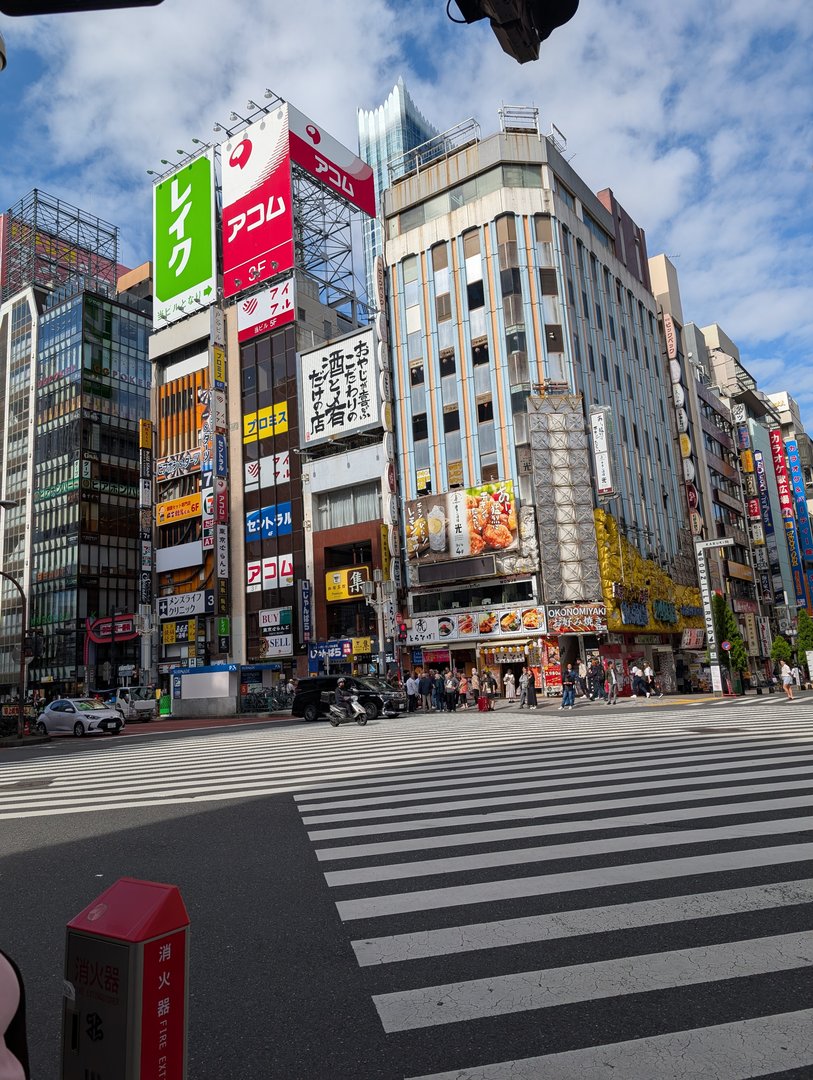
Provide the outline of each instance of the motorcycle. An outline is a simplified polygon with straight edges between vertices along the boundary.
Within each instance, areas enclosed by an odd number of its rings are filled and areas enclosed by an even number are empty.
[[[343,723],[350,723],[354,721],[361,726],[366,725],[368,718],[366,710],[360,703],[356,694],[352,694],[349,701],[350,713],[348,714],[342,706],[333,701],[329,704],[329,721],[332,726],[336,727]]]

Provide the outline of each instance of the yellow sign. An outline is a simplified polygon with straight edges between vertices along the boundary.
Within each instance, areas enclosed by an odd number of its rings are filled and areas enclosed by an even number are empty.
[[[162,625],[163,644],[174,644],[176,640],[176,626],[175,622],[167,622]]]
[[[201,511],[201,493],[197,493],[161,503],[156,506],[156,522],[158,526],[166,525],[181,520],[200,515]]]
[[[749,581],[753,581],[754,577],[753,572],[750,566],[733,561],[729,559],[727,562],[727,568],[728,576],[736,578],[740,580]]]
[[[464,482],[463,461],[453,461],[448,464],[448,483],[450,488],[462,486]]]
[[[370,571],[367,565],[329,571],[326,574],[326,601],[331,602],[353,599],[358,599],[364,595],[361,587],[363,582],[370,580]]]
[[[684,458],[690,458],[692,451],[692,446],[690,438],[688,434],[682,433],[679,437],[681,457]]]
[[[143,419],[139,421],[139,447],[143,449],[152,449],[153,427],[151,421]]]
[[[755,471],[753,453],[751,450],[746,450],[741,452],[740,457],[741,466],[744,473],[752,473]]]
[[[352,654],[355,656],[371,654],[372,648],[371,640],[368,636],[364,638],[351,638],[351,642]]]
[[[243,417],[243,440],[245,444],[271,435],[285,433],[288,429],[288,409],[287,402],[266,407],[256,412],[247,413]]]
[[[389,580],[391,576],[391,556],[389,544],[389,526],[383,523],[380,528],[381,558],[381,567],[384,580]]]
[[[213,375],[215,382],[226,383],[226,370],[225,353],[223,349],[215,346],[213,348]]]
[[[416,472],[416,479],[417,489],[420,494],[428,490],[431,480],[431,470],[427,468],[428,469],[418,469]]]

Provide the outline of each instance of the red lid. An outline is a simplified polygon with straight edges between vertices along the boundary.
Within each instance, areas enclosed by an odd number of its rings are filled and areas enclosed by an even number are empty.
[[[100,936],[131,942],[147,941],[188,926],[190,921],[179,890],[176,886],[124,877],[118,880],[93,901],[67,924],[69,928]]]

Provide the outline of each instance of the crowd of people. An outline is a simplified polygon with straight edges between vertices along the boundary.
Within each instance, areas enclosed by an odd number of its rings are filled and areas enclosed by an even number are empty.
[[[405,682],[409,712],[455,712],[460,709],[476,708],[480,711],[493,711],[495,702],[500,696],[499,684],[493,672],[487,668],[481,671],[473,670],[469,673],[452,668],[440,669],[417,669],[408,675]],[[518,679],[511,670],[502,679],[505,697],[507,701],[532,709],[537,707],[534,677],[530,668],[523,667]]]

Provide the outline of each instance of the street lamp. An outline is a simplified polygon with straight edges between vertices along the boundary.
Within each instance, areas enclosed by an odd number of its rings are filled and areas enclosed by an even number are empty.
[[[386,647],[384,633],[384,608],[395,592],[395,583],[391,580],[383,580],[383,571],[377,567],[373,572],[374,580],[362,582],[361,587],[368,605],[375,608],[377,620],[377,630],[379,649],[378,665],[381,678],[386,676]]]
[[[22,740],[24,727],[24,705],[26,673],[25,643],[27,619],[27,597],[22,587],[17,579],[4,571],[0,570],[0,576],[12,584],[19,594],[21,602],[21,623],[19,647],[20,653],[19,662],[18,705],[17,738]],[[19,504],[14,500],[0,500],[0,507],[5,510],[16,508]]]

